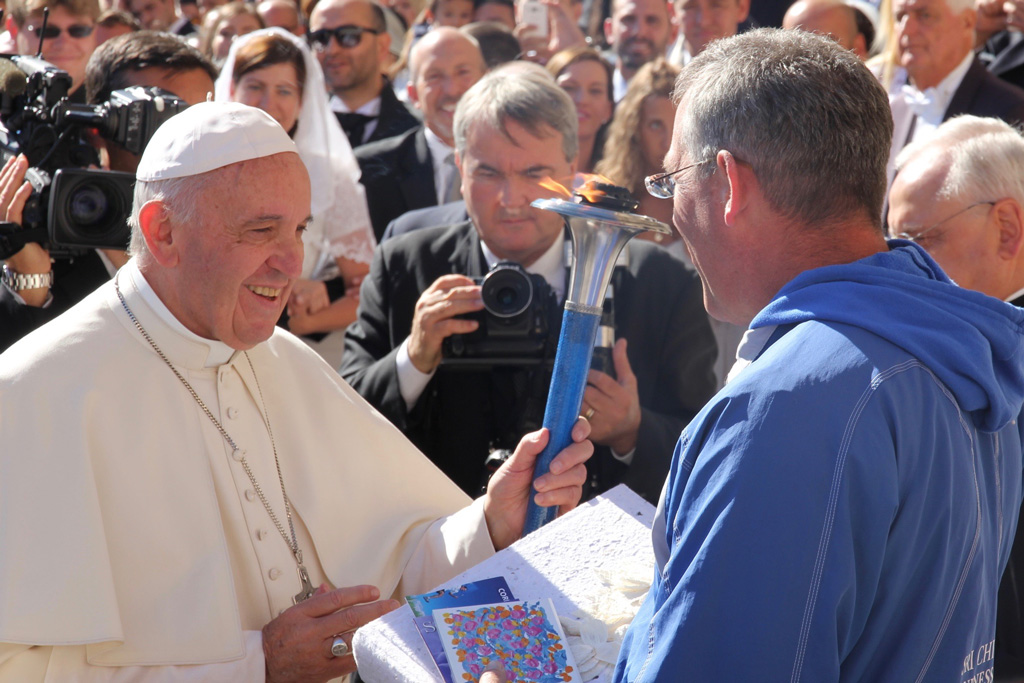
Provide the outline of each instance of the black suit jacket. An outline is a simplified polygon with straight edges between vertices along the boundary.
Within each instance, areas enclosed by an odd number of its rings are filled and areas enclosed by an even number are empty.
[[[0,351],[4,350],[25,335],[60,315],[108,280],[110,276],[99,256],[92,249],[73,259],[58,259],[53,263],[54,284],[51,289],[52,303],[46,308],[28,306],[18,302],[13,294],[5,287],[0,284]]]
[[[362,288],[358,319],[347,331],[341,374],[359,393],[386,416],[467,492],[476,495],[492,440],[524,406],[509,397],[514,379],[501,372],[458,371],[440,367],[411,412],[407,411],[398,387],[396,359],[399,347],[409,335],[415,304],[422,292],[439,277],[453,272],[481,278],[487,270],[476,229],[468,222],[453,226],[423,229],[381,243]],[[623,481],[650,501],[656,501],[668,471],[675,443],[682,429],[713,393],[716,345],[703,305],[700,281],[682,263],[654,244],[633,240],[629,245],[629,264],[615,291],[616,337],[628,338],[628,358],[637,377],[642,418],[634,459],[628,468],[612,458],[608,449],[599,449],[587,469],[598,477],[597,492]],[[541,390],[541,415],[549,381],[545,376]]]
[[[470,220],[468,214],[464,200],[458,200],[446,204],[409,211],[391,221],[388,225],[380,241],[384,241],[417,230],[432,227],[452,225]]]
[[[1002,80],[988,71],[980,60],[975,57],[948,106],[943,121],[961,114],[970,114],[983,117],[995,117],[1012,124],[1024,121],[1024,91]]]
[[[366,191],[367,202],[371,220],[378,242],[382,239],[385,230],[390,222],[408,211],[437,205],[437,193],[434,178],[433,164],[427,143],[424,126],[419,126],[400,135],[359,147],[355,152],[362,172],[361,181]]]
[[[1020,88],[1024,88],[1024,34],[1016,31],[1005,30],[996,34],[987,41],[979,57],[986,64],[989,71],[1004,80]]]
[[[420,119],[403,103],[396,96],[389,81],[385,80],[383,87],[380,94],[381,104],[377,124],[372,133],[366,140],[364,144],[369,144],[384,139],[399,135],[421,124]],[[340,114],[336,113],[340,125],[341,121]]]

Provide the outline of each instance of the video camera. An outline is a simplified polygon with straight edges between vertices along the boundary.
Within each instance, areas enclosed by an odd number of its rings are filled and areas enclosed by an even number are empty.
[[[70,75],[38,57],[13,56],[0,58],[0,163],[23,153],[31,166],[25,176],[34,188],[24,210],[21,226],[0,222],[0,259],[8,258],[30,242],[44,244],[53,256],[70,256],[92,248],[126,249],[131,234],[126,221],[131,211],[135,174],[89,168],[99,164],[98,153],[83,139],[86,129],[96,129],[102,137],[140,155],[158,126],[187,106],[187,102],[160,88],[135,86],[113,92],[107,102],[95,105],[73,104],[67,96],[72,83]]]

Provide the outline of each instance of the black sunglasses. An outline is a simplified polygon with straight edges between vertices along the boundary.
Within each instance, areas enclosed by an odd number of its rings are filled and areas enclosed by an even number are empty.
[[[30,25],[24,28],[28,32],[49,40],[55,39],[61,34],[62,30],[60,27],[48,25],[44,28]],[[64,29],[73,38],[84,38],[90,36],[94,30],[94,25],[74,24]]]
[[[380,30],[351,25],[344,25],[331,29],[319,29],[308,34],[308,40],[311,46],[320,52],[327,49],[330,39],[332,35],[342,48],[353,48],[358,46],[364,33],[368,33],[376,35],[381,33]]]

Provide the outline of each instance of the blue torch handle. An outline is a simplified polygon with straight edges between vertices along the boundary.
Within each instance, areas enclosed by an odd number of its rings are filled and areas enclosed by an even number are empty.
[[[600,312],[590,313],[570,309],[567,304],[564,314],[543,423],[550,433],[548,444],[535,462],[534,479],[548,472],[551,462],[557,454],[571,443],[571,431],[578,417],[597,333],[601,318]],[[523,532],[524,536],[553,520],[557,513],[557,507],[540,507],[533,501],[535,491],[531,491]]]

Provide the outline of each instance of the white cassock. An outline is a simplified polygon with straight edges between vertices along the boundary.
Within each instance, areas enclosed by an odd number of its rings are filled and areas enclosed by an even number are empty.
[[[285,609],[300,590],[295,561],[228,443],[127,317],[111,281],[54,322],[23,339],[0,358],[0,681],[158,680],[262,680],[264,665],[259,629]],[[287,493],[293,504],[296,535],[314,585],[376,584],[384,597],[426,590],[493,554],[480,503],[473,503],[310,349],[283,329],[245,354],[192,335],[163,307],[132,261],[117,275],[121,290],[138,320],[238,444],[270,504],[287,530],[270,435],[275,442]]]

